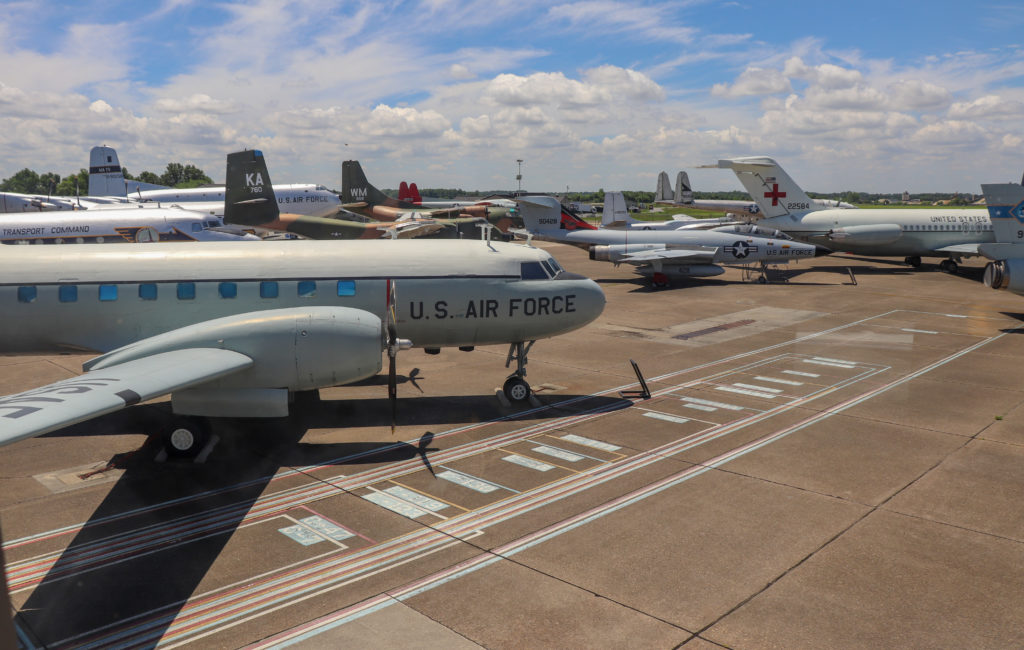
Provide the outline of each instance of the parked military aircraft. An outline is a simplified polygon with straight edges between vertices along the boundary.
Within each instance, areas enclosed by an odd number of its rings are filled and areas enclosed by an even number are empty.
[[[594,281],[561,270],[549,253],[521,245],[479,241],[384,241],[368,242],[260,242],[190,246],[161,243],[112,247],[11,247],[0,258],[0,354],[31,354],[90,349],[103,353],[85,364],[83,375],[0,399],[0,445],[34,436],[170,393],[176,420],[165,430],[168,452],[187,456],[202,447],[209,417],[276,417],[288,415],[289,393],[345,384],[372,376],[382,368],[382,350],[389,355],[389,394],[395,399],[395,357],[399,349],[455,347],[510,343],[509,359],[518,361],[517,370],[504,383],[509,399],[522,402],[531,392],[524,378],[527,353],[533,341],[572,331],[595,319],[604,307],[604,295]],[[254,177],[246,178],[246,203],[267,203],[266,184]]]
[[[250,151],[229,156],[226,174],[228,199],[224,208],[225,222],[229,225],[260,228],[293,233],[312,239],[364,239],[429,237],[436,238],[480,238],[480,227],[490,227],[482,217],[467,217],[455,219],[438,219],[411,215],[392,221],[372,220],[368,222],[295,214],[279,211],[280,202],[276,197],[275,187],[271,184],[265,158],[261,153]],[[267,200],[256,204],[246,201],[249,189],[246,183],[250,179],[259,179],[263,195]]]
[[[698,209],[727,212],[742,218],[759,218],[761,211],[759,205],[754,201],[731,200],[721,199],[694,199],[692,189],[686,171],[678,171],[674,193],[669,183],[669,176],[663,171],[659,174],[655,198],[655,203],[686,206]],[[821,208],[833,208],[856,209],[854,205],[848,203],[823,199],[808,199],[811,205]]]
[[[644,221],[635,219],[629,214],[623,192],[605,192],[605,198],[601,224],[603,228],[626,228],[640,230],[712,229],[716,227],[737,222],[733,218],[700,219],[682,214],[673,215],[671,219],[662,221]]]
[[[447,208],[476,205],[493,206],[511,209],[515,209],[515,202],[511,199],[504,196],[490,196],[477,200],[468,201],[448,200],[424,201],[415,182],[409,183],[401,180],[398,191],[398,201],[407,203],[418,207],[433,208]]]
[[[358,161],[351,160],[342,162],[342,208],[374,219],[392,221],[407,218],[461,219],[468,217],[484,218],[503,233],[522,225],[521,221],[515,213],[515,209],[488,203],[477,203],[452,207],[425,208],[406,201],[401,201],[385,194],[369,183]]]
[[[175,241],[187,242],[200,241],[240,241],[259,238],[249,234],[228,232],[219,218],[178,208],[138,208],[108,209],[97,207],[86,211],[34,214],[11,213],[0,215],[0,244],[54,244],[113,243]]]
[[[146,184],[130,181],[134,189],[128,193],[126,184],[116,151],[112,147],[96,146],[90,152],[89,197],[85,198],[92,201],[94,197],[121,197],[144,203],[178,204],[187,209],[220,216],[224,214],[225,186],[211,186],[181,189]],[[282,211],[292,214],[320,217],[338,213],[341,202],[337,194],[321,185],[309,184],[279,184],[273,187]]]
[[[517,198],[528,236],[545,240],[572,244],[589,250],[591,259],[636,265],[638,273],[651,280],[655,287],[666,286],[671,277],[711,277],[725,272],[721,264],[739,264],[762,263],[762,268],[767,264],[785,263],[792,259],[810,258],[829,253],[827,249],[786,239],[761,237],[749,234],[732,234],[709,231],[639,231],[604,229],[590,229],[567,225],[558,200],[548,196],[526,196]]]
[[[916,268],[921,266],[921,257],[942,257],[940,267],[949,272],[956,272],[960,258],[979,254],[978,245],[995,241],[986,209],[937,208],[912,210],[893,208],[846,210],[833,208],[823,209],[816,205],[773,159],[766,157],[745,157],[718,161],[717,167],[731,169],[758,204],[762,218],[757,224],[762,227],[776,228],[800,240],[826,246],[835,250],[868,256],[904,256],[906,263]]]
[[[985,267],[984,282],[988,287],[1001,290],[1007,289],[1016,294],[1024,295],[1024,188],[1020,184],[982,184],[982,188],[990,218],[995,239],[995,243],[986,243],[979,246],[980,252],[992,261]]]

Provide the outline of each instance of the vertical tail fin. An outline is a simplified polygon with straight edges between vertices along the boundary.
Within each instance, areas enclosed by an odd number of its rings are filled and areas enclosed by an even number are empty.
[[[409,185],[408,191],[409,189],[409,201],[417,204],[422,202],[422,198],[419,193],[418,188],[415,182],[414,182]]]
[[[760,208],[765,217],[773,217],[791,214],[797,214],[821,209],[825,206],[815,203],[806,194],[786,173],[776,161],[767,157],[745,157],[718,161],[718,167],[732,169],[737,177]]]
[[[358,161],[351,160],[342,162],[342,203],[359,203],[364,202],[370,205],[379,205],[408,208],[415,207],[404,201],[400,201],[388,196],[369,183]]]
[[[684,170],[677,173],[675,193],[675,202],[680,204],[691,205],[693,202],[693,193],[687,174]]]
[[[624,197],[623,192],[606,192],[603,212],[602,217],[602,226],[609,227],[620,227],[635,222],[629,214]]]
[[[224,223],[254,226],[274,222],[279,216],[279,208],[262,152],[258,150],[248,150],[228,154],[225,181],[225,204]]]
[[[675,198],[672,191],[668,175],[664,170],[659,174],[658,178],[654,202],[673,202]]]
[[[94,146],[90,152],[89,177],[88,195],[93,196],[110,196],[125,197],[127,193],[124,176],[115,150],[111,147],[103,146]]]
[[[995,237],[996,243],[1024,243],[1024,194],[1024,186],[1009,183],[1007,184],[982,184],[982,189],[986,202]]]
[[[548,196],[525,196],[517,198],[520,213],[526,230],[532,233],[541,233],[561,230],[562,211],[560,202],[556,198]]]
[[[398,200],[403,201],[409,200],[410,194],[409,187],[405,181],[401,181],[399,186],[398,193]]]

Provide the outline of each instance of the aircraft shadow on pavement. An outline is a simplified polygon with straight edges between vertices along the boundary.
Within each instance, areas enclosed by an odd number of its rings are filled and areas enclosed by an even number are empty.
[[[419,432],[416,445],[390,437],[391,412],[389,399],[321,400],[307,394],[289,418],[217,421],[213,428],[219,439],[205,462],[178,461],[156,462],[162,441],[152,436],[139,449],[117,454],[110,463],[125,470],[19,610],[17,624],[38,646],[49,647],[76,645],[94,639],[104,646],[115,641],[108,636],[132,626],[135,634],[117,638],[117,643],[146,647],[156,646],[192,594],[210,588],[201,584],[244,519],[280,469],[330,465],[386,464],[417,459],[433,474],[429,455],[439,449],[432,430]],[[584,410],[628,407],[632,401],[613,397],[550,395],[542,398],[551,406],[517,414],[514,409],[502,409],[493,395],[399,398],[398,407],[399,436],[409,437],[409,428],[491,420],[504,416],[514,420],[552,418]],[[48,435],[86,435],[141,432],[156,425],[170,412],[168,402],[135,407]],[[376,440],[319,444],[299,442],[310,428],[323,427],[380,427]]]

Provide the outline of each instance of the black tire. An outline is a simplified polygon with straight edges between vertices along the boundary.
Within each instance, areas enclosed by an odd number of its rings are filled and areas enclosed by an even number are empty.
[[[210,433],[208,423],[204,418],[178,416],[166,427],[164,437],[164,447],[170,457],[179,458],[193,458],[198,455],[208,442]]]
[[[512,375],[506,379],[502,389],[505,396],[511,403],[522,403],[528,401],[532,391],[528,383],[522,378],[517,375]]]
[[[905,258],[905,262],[912,267],[916,269],[920,268],[922,263],[920,256],[909,256]]]
[[[949,260],[946,266],[946,272],[952,274],[956,274],[958,271],[958,265],[955,261]]]

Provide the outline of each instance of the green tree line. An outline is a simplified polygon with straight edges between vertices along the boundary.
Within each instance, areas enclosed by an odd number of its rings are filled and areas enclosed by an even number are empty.
[[[28,194],[69,196],[88,194],[88,169],[80,169],[78,173],[62,177],[54,172],[38,173],[28,168],[24,168],[10,177],[0,181],[0,191]],[[184,165],[174,162],[167,164],[165,172],[161,175],[146,170],[135,176],[131,175],[125,167],[121,169],[126,180],[135,180],[140,182],[178,188],[195,187],[212,183],[212,179],[206,175],[204,171],[191,164]]]

